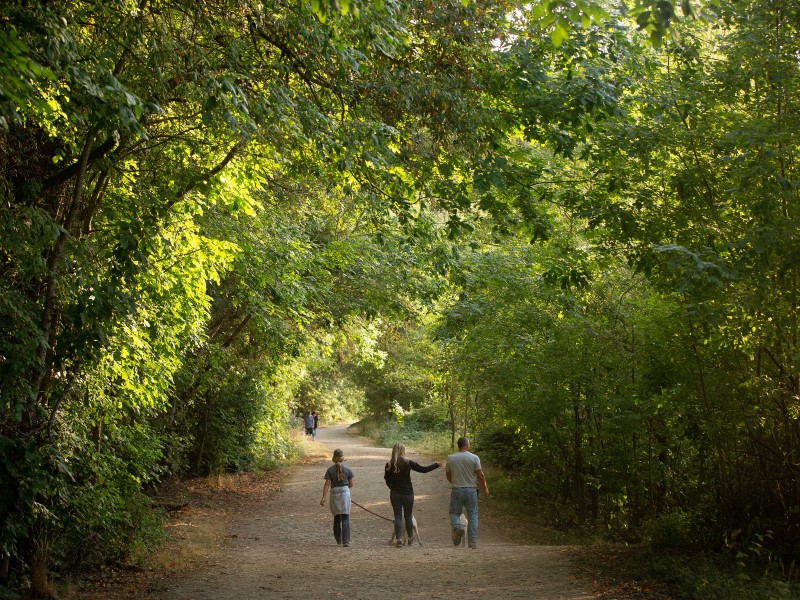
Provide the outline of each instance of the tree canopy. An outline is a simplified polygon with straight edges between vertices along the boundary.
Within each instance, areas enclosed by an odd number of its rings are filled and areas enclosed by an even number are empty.
[[[735,547],[749,560],[764,546],[792,578],[800,540],[800,427],[797,294],[799,34],[797,1],[567,2],[336,0],[289,2],[147,0],[15,1],[0,9],[0,580],[14,584],[29,576],[34,594],[45,591],[48,567],[67,570],[130,554],[132,537],[153,517],[146,491],[166,475],[206,474],[276,464],[290,455],[297,415],[313,406],[329,419],[405,414],[435,428],[472,435],[485,454],[528,487],[530,500],[551,522],[604,529],[617,538],[679,539],[703,548]]]

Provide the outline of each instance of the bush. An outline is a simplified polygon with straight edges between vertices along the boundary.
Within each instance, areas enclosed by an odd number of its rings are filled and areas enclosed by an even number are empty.
[[[719,555],[698,554],[688,557],[684,556],[658,555],[651,559],[652,573],[658,578],[668,583],[671,592],[678,598],[688,598],[694,600],[727,600],[734,598],[741,600],[787,600],[800,598],[800,586],[779,580],[766,574],[740,568]]]
[[[403,418],[403,424],[399,423],[395,417],[368,417],[352,425],[350,429],[358,434],[375,440],[377,444],[383,447],[390,448],[397,442],[401,442],[417,451],[426,453],[435,457],[441,458],[450,453],[450,445],[449,432],[445,430],[434,431],[418,428],[413,416],[406,414]]]
[[[481,432],[476,439],[476,447],[479,447],[484,458],[501,468],[511,471],[519,470],[525,466],[525,455],[520,449],[525,445],[522,436],[513,429],[506,427],[497,427]]]
[[[659,515],[648,520],[644,523],[642,528],[644,539],[652,546],[656,548],[686,548],[694,545],[692,519],[691,514],[681,510],[676,510],[671,512]]]

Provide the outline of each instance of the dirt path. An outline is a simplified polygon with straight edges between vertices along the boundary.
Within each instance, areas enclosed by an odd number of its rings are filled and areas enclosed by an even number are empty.
[[[452,546],[447,512],[449,493],[443,468],[427,474],[412,473],[416,496],[415,512],[423,545],[399,548],[390,545],[391,523],[354,506],[351,513],[352,544],[349,548],[337,547],[332,534],[332,518],[328,508],[319,506],[325,468],[331,464],[329,459],[314,465],[296,467],[263,510],[240,520],[227,545],[211,553],[196,571],[165,581],[150,598],[168,600],[295,598],[309,599],[438,598],[447,600],[466,597],[587,600],[601,598],[590,591],[590,583],[577,580],[571,575],[568,555],[562,548],[515,543],[482,512],[476,550]],[[347,434],[343,426],[321,429],[316,440],[328,457],[336,447],[344,449],[348,465],[355,471],[352,499],[380,515],[392,516],[382,472],[390,451],[373,446],[369,441]],[[411,453],[410,457],[425,465],[433,459]]]

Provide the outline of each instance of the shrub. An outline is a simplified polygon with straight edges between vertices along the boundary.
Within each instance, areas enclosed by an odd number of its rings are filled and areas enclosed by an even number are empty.
[[[642,527],[644,539],[652,546],[658,548],[686,548],[693,545],[693,536],[692,515],[682,510],[675,510],[653,517],[645,522]]]

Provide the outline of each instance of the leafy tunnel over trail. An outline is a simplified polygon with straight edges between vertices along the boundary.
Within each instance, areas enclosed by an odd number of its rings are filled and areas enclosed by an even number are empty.
[[[136,559],[161,527],[147,494],[166,473],[180,476],[275,466],[295,453],[290,434],[300,413],[315,406],[329,422],[352,416],[390,417],[397,428],[471,435],[509,478],[508,490],[550,523],[604,532],[612,539],[728,551],[741,562],[795,581],[800,543],[800,407],[798,403],[798,62],[797,1],[748,2],[643,2],[632,8],[613,2],[414,1],[286,2],[143,0],[39,2],[14,0],[0,12],[0,581],[47,595],[51,577],[119,559]]]

